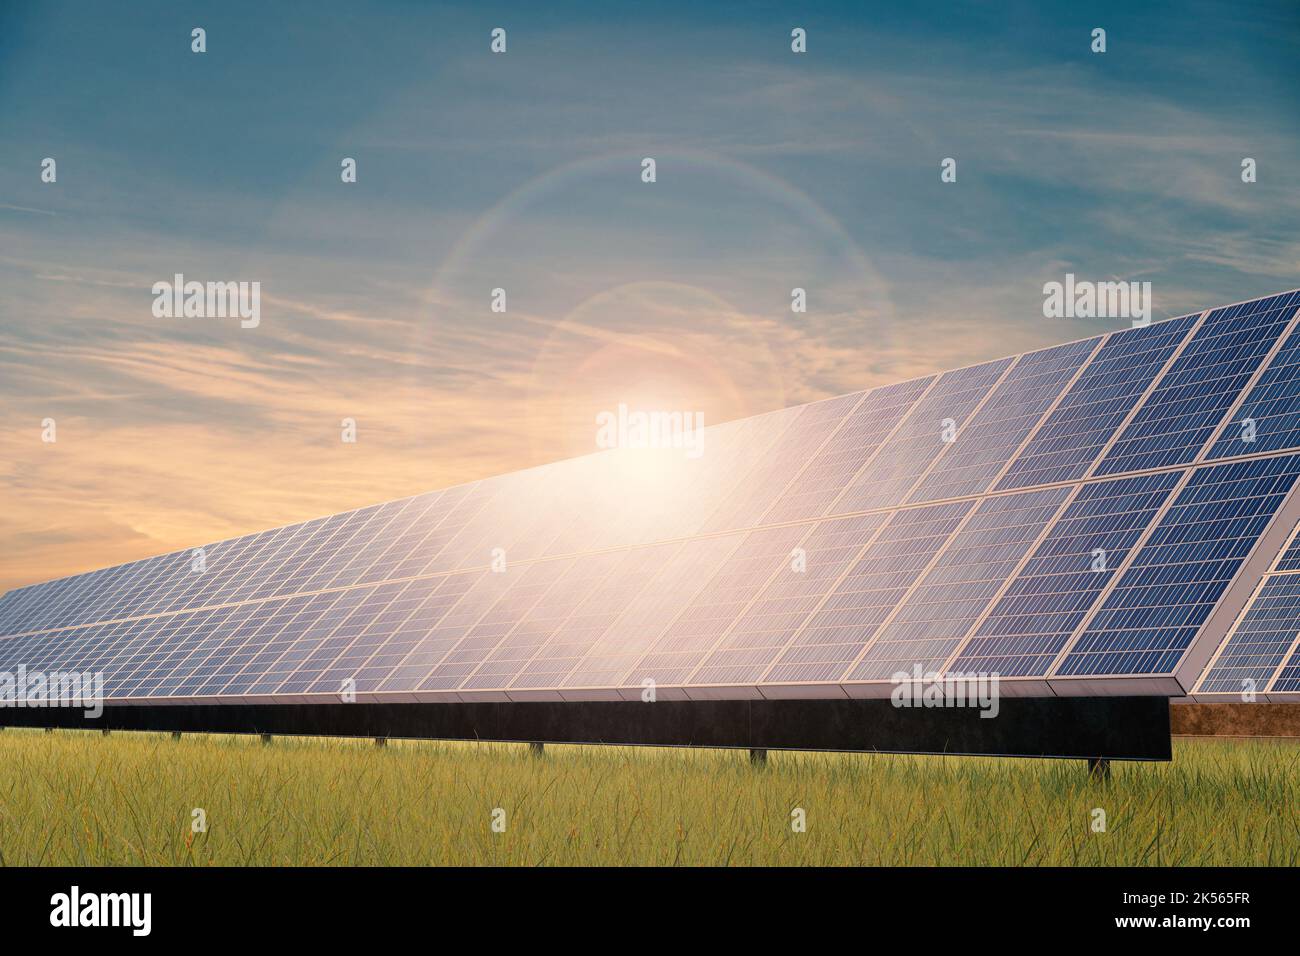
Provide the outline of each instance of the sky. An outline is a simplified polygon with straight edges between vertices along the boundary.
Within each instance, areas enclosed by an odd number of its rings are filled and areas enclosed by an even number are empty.
[[[622,3],[72,3],[8,0],[0,15],[0,591],[594,451],[596,414],[619,406],[697,412],[714,423],[1113,330],[1128,320],[1043,318],[1044,283],[1077,278],[1151,282],[1155,320],[1300,286],[1300,7],[1293,3],[1015,3],[910,4]],[[188,280],[260,282],[260,321],[154,316],[152,286],[179,273]],[[791,52],[793,28],[806,30],[807,53]],[[1257,182],[1242,182],[1242,158],[1256,160]],[[506,52],[490,51],[492,29],[506,30]],[[794,287],[806,289],[807,312],[791,311]],[[956,182],[940,181],[943,159],[956,159]],[[341,181],[343,158],[356,160],[356,182]],[[191,51],[193,28],[206,31],[206,52]],[[1106,52],[1091,51],[1095,27],[1106,30]],[[356,421],[356,442],[341,441],[343,419]],[[655,159],[655,182],[641,181],[644,158]],[[56,160],[56,181],[42,181],[44,158]],[[491,310],[495,288],[506,290],[506,311]]]

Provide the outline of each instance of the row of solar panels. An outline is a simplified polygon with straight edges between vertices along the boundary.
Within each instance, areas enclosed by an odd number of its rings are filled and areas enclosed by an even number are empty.
[[[1139,677],[1151,693],[1187,690],[1214,649],[1194,640],[1273,557],[1259,546],[1288,515],[1297,457],[1276,453],[1300,445],[1300,404],[1295,395],[1300,293],[1292,293],[710,428],[701,457],[621,450],[540,468],[12,592],[0,604],[1,668],[104,670],[113,699],[191,699],[336,694],[351,679],[361,694],[597,697],[639,692],[643,680],[691,696],[874,693],[897,671],[911,668],[998,671],[1024,692],[1111,692]],[[503,549],[504,566],[486,567],[495,548]]]
[[[1190,463],[1213,437],[1208,460],[1300,446],[1300,409],[1294,395],[1300,332],[1291,331],[1232,421],[1223,418],[1274,346],[1300,304],[1298,292],[1214,311],[1202,322],[1194,315],[706,429],[703,455],[599,454],[212,544],[199,554],[180,552],[20,589],[0,599],[0,634],[14,634],[486,566],[493,548],[502,548],[515,560],[585,552],[824,516],[851,513]],[[1255,421],[1251,441],[1244,441],[1240,418]],[[650,458],[652,475],[638,475]]]
[[[1284,455],[835,519],[573,557],[270,600],[12,638],[4,642],[3,668],[103,670],[110,698],[336,695],[353,679],[357,692],[490,694],[550,690],[575,698],[618,687],[637,694],[644,682],[728,695],[727,687],[879,682],[919,665],[926,671],[997,672],[1005,678],[1065,679],[1103,675],[1175,676],[1188,647],[1300,475],[1300,455]]]

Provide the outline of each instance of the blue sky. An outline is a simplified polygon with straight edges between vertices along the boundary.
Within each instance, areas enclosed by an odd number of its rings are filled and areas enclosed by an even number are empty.
[[[12,3],[0,7],[0,400],[4,406],[0,587],[125,560],[592,450],[592,414],[622,401],[702,411],[713,422],[1106,331],[1115,321],[1042,318],[1042,284],[1064,277],[1151,281],[1157,318],[1299,286],[1300,9],[1294,3],[1088,4],[492,4]],[[150,285],[181,271],[187,278],[260,281],[262,325],[153,318]],[[340,417],[356,417],[361,437],[354,447],[338,443]],[[790,313],[791,287],[808,289],[809,313]],[[488,52],[491,28],[507,29],[507,54]],[[507,314],[487,310],[493,287],[508,289]],[[808,30],[808,53],[790,53],[792,27]],[[341,158],[357,159],[358,182],[340,183]],[[44,417],[60,423],[56,445],[39,442]],[[939,162],[957,158],[958,182],[940,183]],[[40,182],[40,161],[57,158],[58,183]],[[1242,157],[1258,161],[1258,183],[1240,182]],[[1107,53],[1089,51],[1091,29],[1107,29]],[[207,53],[189,51],[193,26],[207,30]],[[644,156],[657,160],[658,182],[639,181]]]

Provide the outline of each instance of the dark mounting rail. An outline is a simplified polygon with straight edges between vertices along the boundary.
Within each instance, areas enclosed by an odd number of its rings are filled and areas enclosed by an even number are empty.
[[[1170,704],[1164,697],[1082,697],[1078,698],[1003,698],[996,718],[982,718],[974,708],[898,708],[888,699],[664,701],[654,702],[354,703],[106,706],[101,717],[92,721],[78,708],[0,708],[0,725],[89,729],[263,734],[337,736],[723,748],[943,754],[1085,759],[1166,761],[1171,759]]]

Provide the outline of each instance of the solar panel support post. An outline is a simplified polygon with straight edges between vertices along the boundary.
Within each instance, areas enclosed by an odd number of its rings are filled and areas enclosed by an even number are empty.
[[[271,744],[272,740],[272,735],[268,733],[262,733],[260,737],[262,745],[266,746]]]
[[[544,755],[544,745],[542,742],[532,741],[529,744],[529,749],[532,756],[536,757],[540,757]]]
[[[388,738],[382,736],[378,736],[374,738],[374,744],[376,747],[383,748],[387,746]]]
[[[759,768],[764,767],[767,762],[767,750],[760,748],[751,748],[749,751],[749,760],[752,766]]]
[[[171,735],[173,740],[179,741],[182,737],[182,731],[173,731]]]
[[[101,732],[103,736],[109,736],[111,733],[111,729],[106,727],[102,728]]]
[[[1101,782],[1108,782],[1111,778],[1110,760],[1106,758],[1089,758],[1087,762],[1089,778],[1094,781]]]

